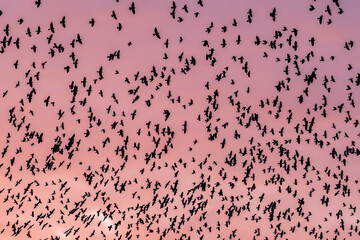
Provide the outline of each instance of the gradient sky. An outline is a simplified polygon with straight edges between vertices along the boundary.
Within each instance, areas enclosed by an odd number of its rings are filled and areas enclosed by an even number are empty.
[[[0,161],[0,239],[27,239],[28,232],[33,239],[48,239],[57,236],[61,239],[87,239],[95,229],[94,239],[127,239],[129,230],[132,239],[158,239],[166,231],[165,239],[276,239],[314,239],[322,234],[325,239],[359,239],[359,217],[353,206],[359,208],[359,153],[359,112],[360,90],[356,80],[359,75],[360,38],[358,13],[360,2],[348,0],[340,1],[341,15],[333,1],[297,1],[293,0],[227,1],[203,0],[203,7],[196,1],[176,1],[176,19],[170,16],[172,1],[135,1],[136,15],[129,10],[132,1],[96,0],[43,0],[38,9],[33,1],[17,0],[1,0],[0,39],[13,37],[0,56],[0,90],[3,95],[0,101],[0,151],[7,149]],[[153,202],[155,182],[160,183],[157,201],[145,212],[139,213],[139,206]],[[145,157],[156,148],[152,138],[161,139],[156,153],[163,152],[145,164]],[[128,161],[115,153],[115,149],[123,147],[127,136],[129,142],[125,151]],[[63,154],[52,151],[57,137],[61,137]],[[230,152],[237,155],[237,163],[234,167],[225,163]],[[277,41],[277,49],[271,49],[269,43],[274,40],[275,30],[283,34]],[[192,57],[196,62],[185,75],[181,70]],[[312,133],[305,131],[304,120],[310,121],[315,117]],[[316,78],[308,87],[304,79],[316,69]],[[284,162],[292,166],[297,158],[297,169],[291,168],[289,175],[281,166]],[[269,221],[268,205],[276,201],[273,220]],[[207,200],[205,207],[192,216],[190,210]],[[330,154],[334,150],[347,160],[345,165]],[[213,67],[206,57],[212,48],[216,62]],[[71,83],[79,88],[76,98],[72,103]],[[125,192],[116,191],[115,182],[126,183]],[[47,39],[52,21],[55,30],[50,45]],[[76,141],[69,150],[64,149],[73,133]],[[205,180],[205,190],[188,191]],[[119,50],[120,58],[110,62],[107,57]],[[311,160],[307,170],[300,163],[300,157]],[[53,168],[44,170],[46,160],[53,157]],[[24,142],[32,134],[44,134],[40,144],[35,137]],[[34,176],[27,166],[29,159],[38,171]],[[303,216],[297,212],[300,198],[304,200]],[[240,214],[228,217],[231,208],[243,209]],[[170,199],[167,210],[159,204],[168,195]],[[297,51],[286,42],[290,35],[298,47]],[[14,107],[16,123],[10,122],[9,110]],[[285,180],[281,183],[268,183],[274,175]],[[258,120],[245,127],[252,114],[258,114]],[[246,186],[243,181],[248,167],[254,179],[248,178]],[[285,81],[288,89],[277,90],[278,81]],[[163,128],[175,133],[173,139],[161,133]],[[315,144],[314,133],[324,142],[323,148]],[[181,200],[191,197],[194,202],[184,207]],[[82,44],[76,42],[73,49],[69,43],[81,35]],[[87,183],[84,174],[94,174],[92,184]],[[37,90],[30,103],[26,98],[32,89]],[[280,154],[280,146],[289,150],[289,157]],[[246,21],[249,9],[253,12],[252,24]],[[76,69],[70,56],[73,52],[79,63]],[[269,15],[274,7],[277,11],[276,22]],[[218,128],[217,139],[210,141],[209,136]],[[343,47],[351,40],[355,44],[349,51]],[[353,147],[355,154],[344,156],[347,148]],[[249,78],[243,69],[246,61],[251,73]],[[209,107],[213,117],[207,121],[205,111]],[[328,206],[321,204],[323,196],[330,198]],[[64,46],[64,52],[56,51],[54,44]],[[179,191],[175,194],[170,188],[177,182]],[[297,76],[294,61],[298,62],[301,74]],[[161,40],[154,36],[154,27],[160,32]],[[329,92],[322,86],[326,77],[328,81]],[[187,133],[182,132],[184,121],[189,125]],[[103,69],[103,79],[98,80],[100,65]],[[57,52],[52,59],[49,54],[51,47]],[[108,137],[111,141],[104,148],[102,142]],[[226,76],[219,81],[215,77],[224,72]],[[279,117],[275,116],[281,101],[282,107]],[[18,37],[20,42],[19,50],[13,43]],[[90,107],[95,119],[89,123]],[[87,217],[95,219],[85,228]],[[13,229],[21,229],[19,236],[14,236]],[[147,86],[140,81],[145,76],[149,81]],[[65,29],[60,22],[64,15],[66,19]],[[165,122],[164,109],[171,113]],[[350,189],[350,195],[341,195],[346,188]],[[325,11],[328,5],[332,9],[332,16]],[[324,184],[330,184],[329,194],[324,189]],[[81,85],[84,76],[87,80],[86,88]],[[216,92],[218,108],[213,109]],[[44,101],[49,95],[50,103],[47,108]],[[64,111],[63,117],[58,120],[58,111]],[[262,41],[260,45],[255,45],[256,36]],[[93,17],[95,22],[94,28],[88,23]],[[167,154],[162,150],[169,140]],[[317,19],[321,14],[324,20],[321,25]],[[313,47],[309,41],[313,36],[316,41]],[[183,215],[186,222],[178,229]],[[308,62],[305,57],[312,52],[313,56]],[[104,172],[101,167],[109,165],[109,171]],[[175,217],[175,229],[169,228]],[[72,227],[72,232],[66,237],[65,232]],[[80,103],[85,97],[87,102],[84,107]],[[298,123],[301,134],[294,131]],[[239,139],[234,138],[235,131],[241,135]],[[139,87],[135,96],[129,93]],[[326,96],[327,105],[320,108]],[[84,200],[80,209],[74,206]],[[239,34],[241,38],[240,44],[235,43]],[[286,121],[291,111],[292,122]],[[268,133],[261,136],[265,125]],[[8,23],[9,37],[4,31]],[[92,92],[89,96],[87,90],[91,84]],[[270,103],[261,108],[261,101],[266,102]],[[151,107],[147,107],[146,100],[151,100]],[[135,149],[134,144],[140,144],[140,150]],[[31,77],[33,81],[33,88],[28,83]],[[118,20],[111,17],[114,10]],[[210,34],[205,30],[212,24]],[[344,108],[339,112],[338,107],[342,103]],[[67,153],[74,150],[72,159]],[[287,53],[292,59],[286,63]],[[136,109],[136,118],[130,117]],[[24,124],[17,129],[23,117]],[[220,148],[224,138],[227,144]],[[277,234],[283,230],[286,234],[282,236]],[[114,122],[118,122],[115,128],[110,127]],[[309,12],[310,4],[316,8]],[[35,33],[39,25],[42,32]],[[203,46],[206,39],[210,47]],[[336,217],[340,209],[343,216]],[[158,123],[160,134],[155,132]],[[115,231],[114,224],[121,222]],[[305,101],[299,103],[301,94]],[[325,108],[327,117],[321,115]],[[169,75],[172,82],[166,84]],[[114,211],[111,218],[105,216]],[[95,147],[99,152],[89,151]],[[27,36],[28,27],[32,36]],[[36,53],[31,49],[36,44]],[[18,59],[18,68],[13,66]],[[84,134],[89,129],[89,138]],[[223,38],[227,45],[222,47]],[[123,29],[117,29],[119,22]],[[106,109],[111,106],[110,114]]]

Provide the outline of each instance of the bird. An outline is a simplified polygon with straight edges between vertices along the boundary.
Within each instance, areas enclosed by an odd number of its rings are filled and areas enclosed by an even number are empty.
[[[161,37],[159,33],[157,28],[155,26],[153,36],[158,37],[156,38],[161,39]]]
[[[39,8],[41,6],[42,2],[41,0],[36,0],[35,3],[36,7]]]
[[[276,8],[273,8],[272,13],[271,11],[270,16],[275,23],[276,19]]]
[[[94,27],[95,23],[95,19],[94,18],[90,18],[92,19],[89,21],[89,24],[92,26],[90,27]]]
[[[132,2],[130,8],[129,6],[129,10],[133,13],[131,14],[135,14],[135,4],[136,3]]]

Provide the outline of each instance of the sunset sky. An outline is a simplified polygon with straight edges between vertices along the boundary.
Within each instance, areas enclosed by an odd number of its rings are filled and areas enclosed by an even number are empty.
[[[261,0],[257,1],[235,0],[170,1],[158,0],[145,1],[109,0],[42,0],[40,5],[34,0],[0,0],[0,7],[0,153],[0,239],[84,239],[290,239],[359,239],[359,180],[360,94],[359,2],[351,0],[339,1],[340,7],[332,1]],[[275,205],[273,219],[269,219],[271,206]],[[275,7],[277,12],[275,22],[270,15]],[[329,198],[328,205],[322,204],[321,198]],[[228,163],[235,153],[237,163]],[[175,3],[177,15],[170,15]],[[269,45],[276,39],[276,49]],[[248,21],[250,8],[252,22]],[[133,2],[135,13],[130,10]]]

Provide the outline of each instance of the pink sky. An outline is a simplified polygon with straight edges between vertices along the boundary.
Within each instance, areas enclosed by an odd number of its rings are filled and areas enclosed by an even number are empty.
[[[4,0],[1,5],[0,30],[9,25],[9,35],[13,42],[20,38],[20,49],[11,43],[0,56],[1,75],[0,91],[8,93],[0,100],[0,152],[7,147],[7,152],[0,161],[0,215],[0,239],[27,239],[28,231],[34,239],[47,239],[57,236],[61,239],[87,239],[95,229],[94,239],[125,239],[129,230],[134,239],[159,239],[165,230],[169,232],[161,239],[230,239],[272,239],[316,239],[322,231],[323,239],[333,239],[339,229],[338,239],[359,239],[357,212],[353,213],[350,205],[358,208],[359,189],[355,181],[359,179],[359,157],[354,154],[344,157],[347,146],[358,150],[360,131],[354,124],[360,119],[358,108],[360,92],[355,82],[359,72],[358,59],[360,34],[357,30],[360,20],[357,16],[360,3],[348,0],[341,1],[342,15],[332,1],[225,1],[203,0],[203,8],[195,1],[177,1],[176,20],[170,17],[172,1],[135,1],[136,15],[129,10],[132,1],[69,0],[57,1],[43,1],[39,8],[31,1],[17,1]],[[283,43],[283,48],[271,49],[269,44],[255,45],[256,36],[268,42],[274,40],[274,31],[283,32],[276,44]],[[156,153],[163,152],[145,164],[146,155],[156,148],[152,138],[161,139]],[[9,121],[9,112],[15,106],[16,126],[25,117],[23,125],[18,131]],[[128,157],[127,163],[114,150],[123,146],[127,136],[129,141],[125,153]],[[50,58],[49,51],[55,44],[62,44],[65,51]],[[274,86],[290,77],[289,90],[278,92]],[[43,142],[38,143],[35,137],[27,142],[22,141],[32,132],[43,133]],[[51,150],[58,135],[62,141],[63,154]],[[65,147],[74,133],[73,156],[70,160]],[[306,132],[303,119],[311,120],[313,116],[315,120],[312,133]],[[48,155],[54,158],[53,170],[42,171]],[[180,71],[193,56],[197,63],[185,74]],[[311,75],[315,67],[317,77],[309,87],[304,81],[305,75]],[[31,76],[36,93],[30,104],[26,96],[33,89],[27,84]],[[224,162],[231,152],[237,156],[237,164],[233,167]],[[346,159],[346,166],[330,155],[333,148]],[[287,174],[279,163],[295,164],[294,155],[298,165]],[[267,184],[274,175],[285,178],[279,193],[280,183]],[[322,140],[330,144],[321,148],[314,143],[314,132]],[[32,162],[39,171],[34,176],[26,166],[33,154]],[[243,208],[239,215],[235,214],[228,223],[229,208]],[[273,220],[269,221],[268,205],[276,201]],[[214,66],[205,58],[212,47],[216,61]],[[301,155],[311,162],[308,172],[300,164]],[[72,82],[79,88],[74,104],[70,86]],[[297,213],[298,200],[304,198],[303,217]],[[190,209],[206,202],[206,207],[191,216]],[[110,62],[106,57],[120,49],[120,58]],[[285,40],[290,37],[299,44],[296,52]],[[251,72],[250,78],[244,72],[240,57],[247,63]],[[247,129],[245,125],[252,114],[258,114],[258,124],[254,120]],[[203,181],[207,184],[204,191],[200,188],[192,193],[188,191]],[[51,44],[47,43],[51,21],[55,29]],[[125,192],[116,192],[116,182],[126,183]],[[155,182],[160,183],[157,201],[153,204]],[[289,158],[278,153],[280,145],[289,150]],[[293,62],[297,56],[301,74],[297,77]],[[167,212],[160,202],[168,195],[170,199]],[[137,215],[139,206],[149,204],[149,210]],[[78,202],[85,200],[84,204],[73,214],[69,214]],[[329,93],[323,86],[325,76],[330,80],[332,75],[335,81],[328,81]],[[269,15],[275,6],[278,12],[274,23]],[[214,117],[206,122],[205,111],[208,107]],[[104,78],[94,83],[101,65]],[[85,178],[84,174],[95,174],[90,186]],[[209,141],[208,136],[213,133],[218,128],[217,140]],[[251,24],[246,21],[249,8],[253,13],[253,20]],[[245,185],[242,180],[251,165],[250,177]],[[76,42],[73,49],[70,44],[80,34],[83,44]],[[323,196],[330,198],[328,207],[320,203]],[[344,47],[349,40],[355,43],[349,52]],[[302,142],[296,143],[298,135],[295,130],[298,123]],[[192,202],[184,207],[181,201],[192,196]],[[300,62],[312,51],[314,56],[310,61]],[[163,128],[174,132],[174,137],[161,133]],[[78,62],[76,69],[70,56],[73,51]],[[153,66],[159,75],[150,82]],[[54,105],[46,107],[44,101],[49,96]],[[215,90],[219,95],[216,99],[218,110],[213,109]],[[350,188],[350,196],[341,196],[345,187]],[[227,75],[218,82],[215,77],[224,71]],[[155,26],[159,31],[161,40],[153,36]],[[270,104],[261,109],[260,102],[268,99]],[[189,125],[186,135],[182,132],[184,121]],[[315,111],[323,104],[323,94],[327,100],[327,106]],[[279,117],[274,117],[281,101],[282,107]],[[169,187],[178,184],[178,190],[175,195]],[[21,231],[18,236],[13,236],[13,226]],[[169,119],[165,121],[164,110],[171,112]],[[86,217],[95,218],[86,228]],[[322,14],[325,22],[320,25],[317,19]],[[148,86],[140,82],[145,75],[148,80]],[[325,12],[327,5],[332,9],[332,16]],[[66,29],[59,23],[66,16]],[[90,107],[95,118],[89,123]],[[64,111],[63,117],[58,121],[58,111]],[[304,95],[304,102],[299,105],[299,95]],[[329,194],[324,189],[324,184],[330,184]],[[176,216],[175,230],[169,229]],[[81,82],[85,76],[88,81],[85,88]],[[111,141],[103,148],[103,142],[107,137]],[[91,17],[96,20],[93,28],[89,23]],[[286,123],[291,109],[292,122]],[[309,39],[315,37],[315,45],[311,46]],[[343,103],[344,107],[341,113],[336,108]],[[162,150],[169,140],[167,154]],[[241,36],[241,44],[236,44],[237,35]],[[209,47],[203,47],[203,40],[208,40]],[[72,232],[65,238],[65,232],[72,227]],[[212,22],[213,26],[210,33],[205,32]],[[89,151],[94,145],[100,153]],[[109,165],[109,170],[105,173],[101,167]],[[172,79],[168,86],[165,81],[169,75]],[[128,93],[139,87],[135,96]],[[291,56],[291,63],[286,62],[287,53]],[[179,229],[182,215],[186,221]],[[337,219],[336,214],[340,209],[343,215]],[[0,39],[4,39],[5,31],[0,31]],[[325,119],[321,114],[325,107],[327,114]],[[240,135],[239,139],[233,138],[236,130]],[[292,31],[295,27],[299,31],[296,37]],[[89,97],[87,90],[91,84],[92,92]],[[226,145],[221,149],[222,140],[226,138]],[[35,53],[30,49],[34,45],[38,46]],[[113,11],[117,14],[117,20],[111,17]],[[32,34],[31,38],[26,34],[28,27]],[[315,11],[309,12],[310,5],[314,5]],[[340,181],[340,194],[335,188]],[[287,64],[289,69],[289,76],[284,71]],[[299,225],[295,231],[291,233],[291,227]],[[120,22],[122,26],[121,32],[116,29]],[[146,100],[151,100],[151,107],[147,107]],[[112,219],[103,216],[112,212]],[[132,120],[131,115],[135,109],[136,117]],[[261,135],[266,124],[267,134]],[[185,4],[188,9],[188,14],[182,9]],[[224,38],[227,47],[220,46]],[[42,33],[35,34],[39,25]],[[329,177],[324,169],[332,170]],[[352,119],[345,123],[348,113]],[[24,21],[21,25],[17,22],[21,17]],[[140,150],[132,147],[140,143]],[[13,66],[18,59],[18,70]],[[27,193],[23,190],[32,183]],[[85,107],[80,103],[86,97]],[[179,57],[183,52],[183,59],[179,63]],[[70,65],[69,73],[63,69]],[[22,98],[24,102],[23,111],[20,102]],[[241,155],[245,147],[248,154]],[[344,231],[340,228],[342,220],[344,224]],[[160,134],[155,132],[158,123]],[[34,77],[39,71],[39,81]],[[303,92],[308,86],[308,96]],[[272,105],[277,96],[277,106]],[[85,138],[87,128],[91,133]],[[283,136],[278,132],[284,127]],[[266,163],[259,161],[266,156]],[[136,94],[140,98],[133,103]],[[121,221],[116,230],[114,224]],[[114,93],[118,103],[111,97]],[[117,121],[115,129],[110,126]],[[204,86],[209,81],[209,90]],[[244,126],[239,125],[239,116]],[[253,183],[256,189],[249,190]],[[286,192],[289,185],[292,193]],[[179,24],[178,16],[184,20]],[[168,38],[168,49],[164,44]],[[240,113],[236,105],[239,100]],[[353,98],[355,108],[350,104]],[[287,234],[279,236],[282,230]],[[106,109],[111,105],[110,114]],[[134,77],[139,71],[139,79]],[[330,16],[332,23],[327,25]],[[235,18],[237,26],[232,25]],[[46,61],[45,68],[40,65]],[[263,201],[258,200],[264,194]]]

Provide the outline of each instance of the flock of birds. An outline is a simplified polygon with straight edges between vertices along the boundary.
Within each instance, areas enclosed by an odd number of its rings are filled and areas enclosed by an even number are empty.
[[[269,8],[263,19],[277,27],[271,36],[241,34],[240,28],[251,29],[259,17],[255,7],[239,14],[225,25],[206,18],[207,6],[215,1],[198,0],[190,3],[183,1],[161,1],[160,6],[166,10],[166,20],[172,29],[169,34],[162,24],[155,25],[142,37],[127,39],[123,47],[109,51],[106,41],[114,43],[117,39],[105,38],[96,69],[82,65],[94,50],[89,45],[92,40],[86,33],[101,30],[99,16],[84,19],[70,14],[35,27],[31,21],[20,17],[13,22],[5,7],[0,11],[0,60],[11,63],[11,68],[0,70],[9,72],[9,80],[1,79],[1,110],[0,213],[0,239],[280,239],[360,239],[358,207],[359,191],[357,177],[352,168],[359,157],[359,114],[356,109],[359,99],[360,73],[356,73],[356,67],[328,51],[329,56],[319,54],[316,50],[322,44],[314,37],[304,40],[305,29],[294,27],[280,20],[282,7]],[[115,0],[104,16],[114,33],[127,31],[127,22],[143,14],[145,2],[124,2]],[[320,14],[311,19],[312,24],[329,28],[346,13],[338,0],[328,1],[324,8],[314,0],[305,14]],[[126,49],[136,49],[142,46],[161,50],[150,66],[126,59]],[[202,41],[196,43],[196,50],[184,46],[193,33],[181,35],[181,24],[196,25],[197,21],[208,24],[200,27]],[[350,77],[345,80],[323,71],[321,63],[337,62]],[[276,77],[259,75],[267,62],[280,72]],[[50,2],[36,0],[29,11],[35,13],[49,7]],[[341,51],[350,52],[357,47],[355,39],[350,39],[340,45]],[[142,70],[132,73],[127,68],[130,63]],[[279,77],[269,90],[261,86]],[[72,39],[61,40],[68,30]],[[227,58],[221,53],[228,51],[233,55]],[[81,27],[71,25],[82,21]],[[39,53],[46,50],[45,58]]]

